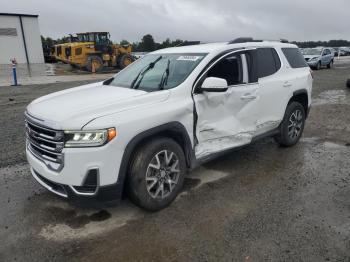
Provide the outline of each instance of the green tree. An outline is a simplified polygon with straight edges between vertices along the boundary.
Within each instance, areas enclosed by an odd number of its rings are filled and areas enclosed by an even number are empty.
[[[129,41],[128,41],[124,39],[120,41],[120,45],[129,45],[130,44]]]
[[[140,51],[149,52],[154,51],[156,48],[156,44],[154,40],[152,35],[148,34],[146,35],[144,35],[141,41],[140,46],[142,50]]]

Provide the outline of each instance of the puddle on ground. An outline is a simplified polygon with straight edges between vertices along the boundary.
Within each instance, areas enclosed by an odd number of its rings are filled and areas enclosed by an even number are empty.
[[[350,96],[347,96],[345,90],[328,90],[323,92],[315,99],[313,99],[312,104],[313,105],[335,104],[350,104]]]
[[[78,229],[83,227],[90,223],[91,222],[99,222],[104,221],[110,218],[111,214],[107,211],[106,210],[102,210],[95,212],[91,214],[78,214],[75,208],[64,208],[60,207],[52,206],[46,209],[47,212],[51,215],[55,217],[55,220],[62,221],[67,225],[74,229]]]
[[[54,215],[57,222],[43,227],[38,235],[48,240],[61,241],[77,239],[90,237],[90,236],[102,234],[121,227],[125,225],[130,221],[135,219],[141,215],[141,211],[137,208],[125,200],[124,203],[108,210],[103,210],[91,212],[83,210],[76,209],[69,206],[65,208],[58,206],[51,206],[47,208],[47,211]]]
[[[143,211],[131,204],[127,200],[123,200],[123,203],[109,210],[102,210],[97,212],[91,213],[87,211],[76,209],[64,204],[53,205],[52,203],[47,203],[47,208],[48,214],[52,214],[57,222],[44,227],[40,231],[39,235],[49,240],[62,241],[69,239],[74,239],[90,237],[92,235],[101,234],[121,227],[125,225],[130,221],[139,218]],[[185,179],[184,184],[184,188],[175,201],[181,200],[181,196],[186,194],[193,189],[199,188],[201,185],[219,180],[227,176],[227,173],[209,169],[203,167],[199,167],[188,175]]]
[[[320,139],[319,137],[301,137],[300,140],[301,142],[310,143],[315,143],[319,141],[317,140],[321,140]]]
[[[323,143],[323,146],[327,149],[345,149],[349,143],[347,143],[343,145],[344,144],[339,144],[332,142],[327,141]]]
[[[193,171],[189,174],[188,178],[193,179],[200,180],[200,181],[196,187],[199,187],[204,184],[213,182],[228,176],[228,173],[222,172],[223,171],[214,170],[206,168],[203,166],[201,166]]]
[[[181,191],[184,192],[189,191],[194,188],[196,188],[199,184],[200,186],[201,180],[196,178],[191,178],[187,177],[186,179],[185,177],[183,188]]]

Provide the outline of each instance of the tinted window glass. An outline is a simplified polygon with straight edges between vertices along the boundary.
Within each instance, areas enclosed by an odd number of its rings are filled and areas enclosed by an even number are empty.
[[[243,82],[242,77],[242,69],[241,63],[240,56],[235,55],[231,55],[224,58],[214,65],[207,73],[207,77],[215,77],[222,78],[226,80],[229,86],[231,85],[235,85],[240,84]]]
[[[297,68],[308,67],[308,65],[300,52],[298,48],[282,48],[282,50],[289,63],[292,68]]]
[[[257,57],[258,77],[260,78],[268,76],[273,74],[277,71],[278,71],[281,65],[281,63],[277,54],[275,50],[271,48],[261,48],[257,49]]]

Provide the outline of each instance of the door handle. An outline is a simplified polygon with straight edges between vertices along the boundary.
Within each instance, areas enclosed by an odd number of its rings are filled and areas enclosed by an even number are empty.
[[[289,81],[285,81],[287,82],[284,82],[283,86],[286,87],[291,87],[292,85]]]
[[[246,94],[242,95],[241,98],[243,100],[253,100],[257,98],[258,97],[249,93]]]

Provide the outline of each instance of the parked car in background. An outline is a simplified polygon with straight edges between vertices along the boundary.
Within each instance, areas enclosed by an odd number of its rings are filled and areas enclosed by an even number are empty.
[[[334,55],[331,51],[330,48],[310,48],[304,50],[304,54],[303,55],[306,61],[311,68],[318,70],[323,66],[327,66],[327,68],[331,68],[333,66],[334,60]]]
[[[338,48],[340,49],[340,55],[343,56],[349,56],[350,54],[350,48],[348,47],[342,47]]]
[[[330,48],[331,52],[333,53],[334,57],[337,57],[339,53],[339,48]]]

